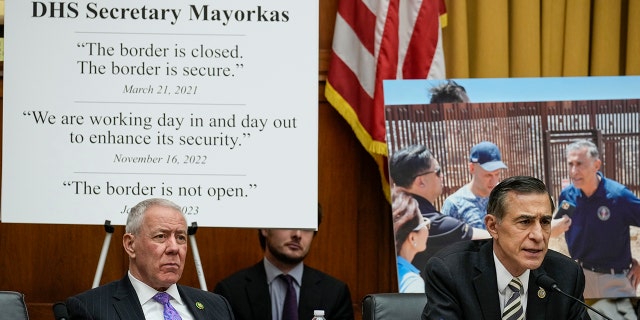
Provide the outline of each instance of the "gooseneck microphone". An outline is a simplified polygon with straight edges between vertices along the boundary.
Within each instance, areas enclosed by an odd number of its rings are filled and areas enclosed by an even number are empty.
[[[578,302],[590,310],[600,315],[605,319],[612,320],[612,319],[608,317],[599,311],[593,308],[582,301],[566,293],[559,288],[555,280],[545,274],[540,274],[536,279],[536,284],[544,289],[548,291],[555,291]]]
[[[53,305],[53,310],[54,316],[56,320],[68,320],[69,318],[68,312],[66,306],[63,302],[58,302]]]

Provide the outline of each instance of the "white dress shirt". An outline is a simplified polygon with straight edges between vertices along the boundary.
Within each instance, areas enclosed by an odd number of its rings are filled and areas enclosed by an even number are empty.
[[[137,279],[136,279],[129,270],[128,275],[140,302],[146,320],[164,320],[163,311],[164,313],[164,306],[160,303],[154,300],[153,298],[158,291]],[[172,284],[165,292],[169,294],[171,297],[170,303],[180,315],[183,320],[192,320],[194,319],[186,305],[184,303],[178,291],[176,284]]]
[[[504,311],[505,305],[512,293],[511,289],[508,288],[508,285],[515,276],[511,275],[497,257],[494,251],[493,255],[496,268],[496,272],[498,292],[500,303],[500,307],[501,313]],[[520,293],[521,302],[523,309],[525,315],[526,315],[527,305],[529,277],[530,275],[530,270],[527,269],[526,271],[517,277],[521,281],[522,285],[522,290]]]

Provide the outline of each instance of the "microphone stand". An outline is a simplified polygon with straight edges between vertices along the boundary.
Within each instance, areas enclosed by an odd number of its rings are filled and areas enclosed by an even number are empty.
[[[578,302],[583,305],[590,310],[596,313],[605,319],[609,320],[613,320],[612,319],[602,313],[594,308],[593,308],[582,301],[568,294],[563,291],[555,284],[551,285],[552,289],[564,295],[565,296],[570,298]]]

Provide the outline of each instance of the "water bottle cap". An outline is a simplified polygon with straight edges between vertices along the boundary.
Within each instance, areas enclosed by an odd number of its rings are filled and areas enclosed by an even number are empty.
[[[324,310],[314,310],[314,315],[317,316],[324,316]]]

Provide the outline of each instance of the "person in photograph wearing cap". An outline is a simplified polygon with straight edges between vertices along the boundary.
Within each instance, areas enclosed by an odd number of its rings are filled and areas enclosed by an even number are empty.
[[[640,282],[640,266],[637,260],[632,258],[631,245],[630,226],[640,226],[640,199],[624,185],[606,177],[599,171],[602,164],[597,146],[593,142],[586,140],[577,140],[566,147],[566,159],[572,184],[563,189],[559,197],[560,210],[556,213],[556,217],[570,215],[572,222],[565,234],[565,238],[571,258],[575,259],[584,269],[586,284],[584,294],[585,298],[596,298],[635,297],[637,287]]]
[[[466,223],[475,228],[486,229],[484,219],[487,213],[488,198],[492,190],[501,180],[502,171],[508,168],[502,160],[501,153],[497,145],[491,142],[483,141],[472,147],[469,159],[469,171],[472,177],[470,182],[462,187],[445,199],[441,210],[443,214],[447,215]],[[571,223],[571,219],[566,215],[558,219],[553,219],[551,227],[551,237],[556,237],[567,231]]]
[[[438,197],[442,194],[443,186],[443,173],[439,163],[428,148],[423,145],[412,145],[395,152],[391,155],[389,162],[389,169],[394,191],[403,191],[412,195],[417,201],[421,215],[430,220],[431,226],[427,240],[426,250],[416,253],[411,263],[419,270],[423,270],[429,257],[433,256],[435,252],[453,243],[465,240],[489,238],[490,234],[484,229],[474,228],[463,222],[440,213],[433,205]],[[392,206],[392,211],[397,209]]]
[[[490,193],[493,189],[501,180],[502,171],[508,168],[503,161],[498,146],[491,142],[483,141],[472,147],[470,155],[468,167],[471,177],[471,181],[446,198],[441,209],[443,214],[450,216],[477,228],[486,229],[484,219],[487,213],[487,205]]]

